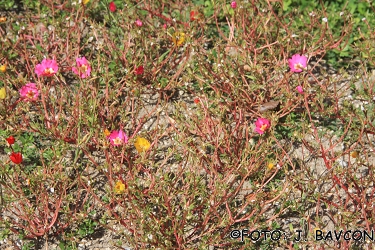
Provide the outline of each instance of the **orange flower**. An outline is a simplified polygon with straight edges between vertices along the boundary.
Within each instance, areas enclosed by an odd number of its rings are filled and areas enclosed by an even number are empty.
[[[5,72],[7,67],[6,66],[5,64],[4,64],[0,66],[0,72],[4,73]]]
[[[107,129],[105,129],[104,132],[103,132],[106,137],[107,137],[111,134],[109,130]]]
[[[359,154],[357,151],[353,151],[351,154],[351,157],[356,158],[360,155]]]

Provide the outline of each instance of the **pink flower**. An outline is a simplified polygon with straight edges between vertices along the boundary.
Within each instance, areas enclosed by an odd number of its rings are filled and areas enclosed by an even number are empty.
[[[38,96],[39,96],[39,92],[37,88],[35,83],[29,83],[25,85],[19,90],[19,92],[21,97],[26,101],[33,101],[37,100]]]
[[[54,60],[43,59],[41,63],[36,65],[35,69],[35,73],[40,77],[41,76],[52,76],[57,73],[58,69],[58,66],[56,61]]]
[[[142,21],[138,19],[135,21],[135,24],[140,27],[143,25]]]
[[[144,67],[142,66],[140,66],[135,69],[135,73],[136,75],[140,75],[144,73]]]
[[[270,126],[270,121],[268,119],[264,118],[258,118],[256,122],[255,123],[256,126],[255,131],[259,133],[259,134],[263,134]]]
[[[289,66],[292,72],[296,72],[296,73],[300,72],[307,67],[307,62],[308,58],[307,57],[302,55],[302,56],[298,54],[294,54],[291,59],[287,60],[289,61]]]
[[[110,143],[114,146],[119,146],[128,142],[128,138],[125,133],[121,130],[118,131],[114,130],[116,131],[112,131],[110,135],[107,137],[110,141]]]
[[[163,28],[166,29],[167,28],[167,24],[165,24],[167,23],[163,24]]]
[[[230,4],[233,9],[235,9],[237,6],[236,1],[232,1],[231,4]]]
[[[299,86],[296,87],[296,90],[301,94],[305,93],[303,91],[303,87],[299,85]]]
[[[77,69],[76,67],[72,67],[72,71],[76,74],[80,76],[80,78],[85,78],[89,76],[90,76],[91,71],[91,67],[90,67],[89,63],[85,57],[81,57],[83,58],[76,58]]]
[[[116,10],[116,6],[114,2],[112,2],[114,1],[110,2],[109,6],[109,10],[112,12],[115,12]]]

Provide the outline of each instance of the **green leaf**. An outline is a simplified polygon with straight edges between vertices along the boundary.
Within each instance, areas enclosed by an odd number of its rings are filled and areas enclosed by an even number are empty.
[[[114,70],[116,68],[117,64],[114,62],[110,62],[112,63],[109,63],[108,67],[112,70]]]
[[[284,0],[283,3],[283,11],[289,11],[289,6],[291,5],[292,1],[293,0]]]
[[[44,50],[38,43],[36,46],[36,49],[43,52]]]

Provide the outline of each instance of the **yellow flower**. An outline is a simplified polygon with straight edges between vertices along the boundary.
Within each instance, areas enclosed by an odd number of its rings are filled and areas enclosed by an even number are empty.
[[[5,22],[6,22],[7,18],[5,17],[0,17],[0,23]]]
[[[1,65],[0,68],[0,72],[4,73],[6,70],[6,65],[4,64],[5,65]]]
[[[275,166],[274,163],[270,162],[267,167],[269,170],[272,170],[274,167]]]
[[[177,46],[181,46],[184,43],[185,39],[185,33],[181,32],[177,32],[173,34],[172,39],[173,43]]]
[[[313,236],[316,237],[319,233],[320,237],[321,235],[326,233],[326,231],[321,229],[322,228],[315,227],[313,231]]]
[[[82,1],[84,5],[85,5],[91,0],[84,0]]]
[[[0,88],[0,99],[5,99],[6,97],[6,91],[5,87],[1,87],[3,88]]]
[[[147,139],[141,137],[137,137],[135,142],[134,144],[138,153],[144,152],[148,150],[149,149],[151,144],[150,143]]]
[[[114,190],[115,188],[115,193],[118,194],[122,194],[125,190],[125,184],[122,184],[124,183],[120,180],[118,180],[115,185]]]
[[[359,154],[357,151],[353,151],[351,154],[351,157],[356,158],[360,155]]]

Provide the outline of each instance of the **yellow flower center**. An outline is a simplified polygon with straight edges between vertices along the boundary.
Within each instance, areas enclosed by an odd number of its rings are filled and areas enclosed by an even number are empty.
[[[29,99],[33,99],[34,97],[34,92],[30,90],[31,91],[28,91],[26,95]]]
[[[260,130],[264,132],[267,128],[267,126],[268,125],[264,124],[262,126],[261,124]]]
[[[46,69],[45,69],[44,73],[50,75],[48,74],[52,74],[55,73],[53,69],[52,68],[48,68]]]
[[[298,70],[303,70],[304,68],[302,64],[300,63],[296,63],[294,66],[295,69]]]
[[[118,137],[117,136],[114,140],[113,138],[113,143],[116,145],[121,145],[122,144],[122,140]]]
[[[88,68],[87,65],[81,65],[79,68],[80,72],[82,72],[82,73],[87,71]]]

